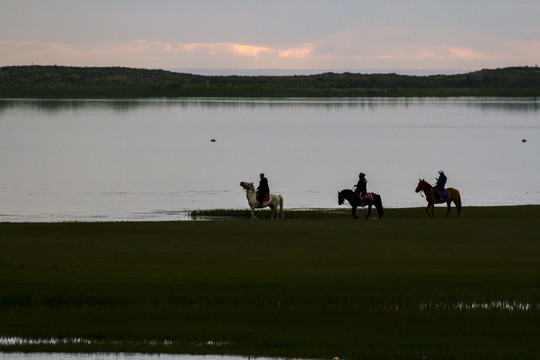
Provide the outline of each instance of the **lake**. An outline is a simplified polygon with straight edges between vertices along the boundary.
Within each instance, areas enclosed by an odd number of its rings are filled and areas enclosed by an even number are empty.
[[[434,183],[438,170],[443,169],[448,177],[447,187],[459,188],[464,206],[540,204],[540,99],[528,98],[353,98],[309,99],[190,98],[184,99],[108,100],[32,100],[0,99],[0,221],[146,221],[187,219],[188,210],[218,208],[247,208],[247,202],[239,181],[259,181],[259,173],[264,172],[268,178],[271,192],[283,194],[286,208],[337,208],[337,191],[355,185],[360,171],[366,173],[368,190],[381,194],[385,206],[391,208],[425,206],[425,199],[414,191],[420,177]]]

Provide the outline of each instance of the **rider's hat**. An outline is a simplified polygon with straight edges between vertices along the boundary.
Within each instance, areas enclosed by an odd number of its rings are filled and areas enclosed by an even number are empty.
[[[439,170],[439,174],[443,174],[445,172],[443,170]]]
[[[360,177],[365,177],[365,174],[364,173],[360,173],[359,176]]]

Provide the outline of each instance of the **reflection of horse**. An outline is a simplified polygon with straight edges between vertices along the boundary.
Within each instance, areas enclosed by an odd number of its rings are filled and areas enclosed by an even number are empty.
[[[251,208],[251,219],[257,219],[254,213],[255,208],[259,208],[270,207],[273,211],[271,219],[278,218],[278,206],[279,208],[279,217],[284,218],[283,203],[283,199],[281,195],[275,194],[270,194],[269,200],[264,202],[262,207],[257,199],[257,193],[254,187],[253,182],[241,182],[239,186],[242,186],[246,192],[246,196],[248,200],[248,203]]]
[[[434,187],[424,180],[420,179],[415,191],[418,193],[422,191],[424,192],[428,205],[426,208],[426,212],[432,219],[434,215],[434,204],[447,203],[447,211],[445,217],[448,217],[451,207],[452,200],[457,208],[458,213],[458,217],[461,217],[461,209],[462,207],[460,193],[457,189],[451,188],[445,188],[448,192],[448,196],[438,199],[435,195]],[[431,208],[431,214],[429,209]]]
[[[376,207],[378,214],[380,220],[383,216],[383,208],[381,196],[374,193],[370,193],[373,199],[366,198],[361,202],[359,198],[355,195],[353,191],[349,189],[344,189],[338,193],[338,204],[342,205],[346,199],[352,207],[352,214],[355,220],[359,218],[356,215],[356,210],[358,206],[364,206],[368,205],[368,212],[365,219],[368,219],[370,215],[373,204]]]

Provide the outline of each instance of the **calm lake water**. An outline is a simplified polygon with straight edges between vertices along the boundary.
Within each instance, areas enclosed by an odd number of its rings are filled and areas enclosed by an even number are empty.
[[[504,98],[426,98],[254,99],[192,99],[111,100],[0,100],[0,221],[47,221],[172,220],[183,219],[189,210],[213,208],[247,208],[247,202],[239,181],[258,181],[259,172],[264,172],[269,180],[271,192],[283,194],[286,208],[337,208],[337,191],[355,185],[360,171],[367,174],[368,190],[381,194],[386,208],[425,206],[425,199],[414,191],[420,177],[434,183],[439,168],[449,176],[447,186],[460,189],[464,206],[492,205],[540,204],[540,99]]]

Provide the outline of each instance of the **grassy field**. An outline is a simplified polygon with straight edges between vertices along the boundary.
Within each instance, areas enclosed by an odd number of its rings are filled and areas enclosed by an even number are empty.
[[[234,354],[316,358],[375,359],[536,359],[540,351],[540,206],[489,207],[465,208],[464,218],[441,218],[445,210],[436,208],[437,219],[428,219],[423,209],[388,209],[383,220],[352,220],[348,212],[337,213],[310,212],[309,216],[288,212],[284,220],[187,221],[183,222],[21,224],[0,223],[0,336],[27,339],[58,339],[58,343],[0,345],[0,351],[121,352],[148,352]]]

